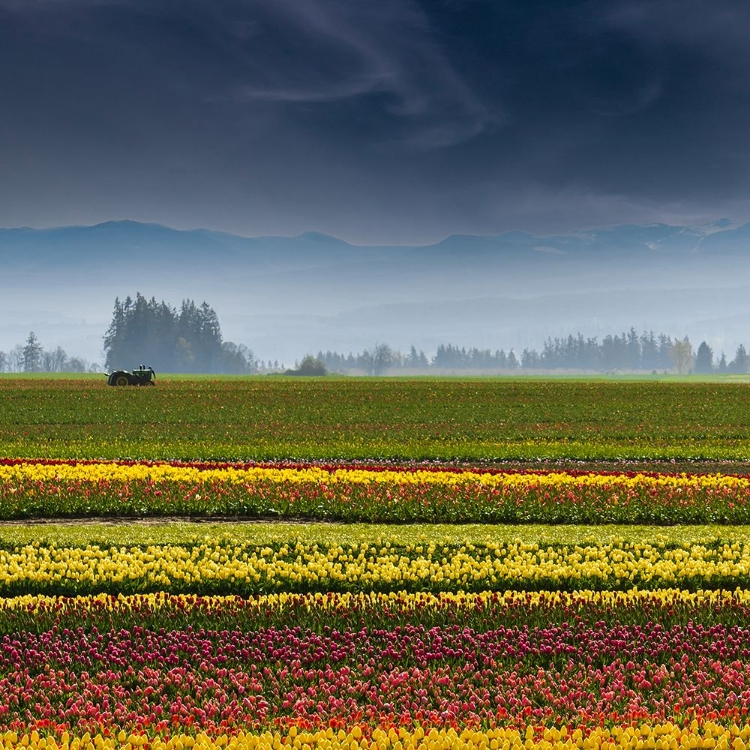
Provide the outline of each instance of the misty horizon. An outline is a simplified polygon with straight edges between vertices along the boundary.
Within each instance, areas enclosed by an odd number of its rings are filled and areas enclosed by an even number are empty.
[[[1,226],[0,231],[17,230],[43,231],[79,229],[93,229],[113,225],[141,225],[181,232],[209,232],[213,234],[223,234],[244,239],[274,239],[323,238],[337,240],[355,247],[368,248],[387,247],[402,248],[412,248],[438,245],[454,237],[498,238],[504,235],[527,234],[540,238],[557,236],[566,232],[560,229],[552,229],[542,232],[537,232],[518,226],[509,227],[494,233],[478,233],[467,231],[450,231],[433,239],[421,242],[394,241],[390,242],[359,242],[336,234],[309,229],[292,234],[251,234],[228,231],[222,228],[195,225],[175,226],[156,221],[141,221],[131,218],[107,218],[92,224],[46,224],[10,226]],[[617,222],[609,224],[584,226],[572,229],[566,234],[583,235],[626,227],[678,227],[665,221],[651,221],[646,223],[630,222]],[[709,234],[750,224],[750,216],[740,219],[721,216],[693,224]]]
[[[546,339],[576,334],[598,338],[634,327],[707,342],[714,350],[731,356],[750,329],[750,268],[738,263],[750,237],[750,226],[725,221],[704,226],[625,225],[544,237],[515,232],[494,236],[451,235],[435,245],[361,247],[315,232],[297,236],[248,238],[206,230],[178,231],[162,225],[127,221],[80,227],[0,230],[0,261],[7,272],[0,280],[0,350],[10,350],[33,330],[45,344],[61,346],[68,352],[92,361],[102,361],[102,339],[115,299],[139,293],[178,305],[186,297],[215,306],[226,339],[249,347],[259,359],[291,363],[308,353],[322,351],[356,352],[383,343],[404,351],[413,345],[430,352],[447,343],[483,349],[540,349]]]
[[[640,373],[663,374],[747,374],[750,370],[750,358],[744,345],[740,343],[733,357],[727,357],[725,351],[715,352],[704,340],[698,345],[689,338],[632,329],[602,337],[585,337],[579,332],[566,336],[546,339],[541,350],[525,346],[521,352],[468,347],[452,342],[438,345],[436,351],[426,353],[413,345],[405,352],[381,342],[359,352],[317,351],[295,358],[292,370],[285,362],[258,359],[246,346],[222,339],[219,320],[215,318],[218,348],[215,353],[225,362],[196,357],[192,365],[185,362],[176,366],[174,356],[180,348],[168,347],[166,357],[151,343],[132,337],[126,352],[113,345],[112,333],[118,314],[116,313],[105,336],[104,365],[71,355],[60,347],[44,347],[34,332],[8,352],[0,351],[0,373],[109,373],[137,368],[126,363],[137,361],[140,368],[147,367],[144,362],[154,363],[160,372],[170,374],[256,375],[261,374],[321,375],[330,374],[381,376],[407,374],[523,374],[581,372],[616,374]],[[194,301],[184,300],[182,310],[188,305],[195,311]],[[195,347],[196,342],[187,340],[187,348]],[[155,303],[163,307],[165,301]],[[116,309],[122,305],[118,299]]]
[[[553,230],[540,232],[513,227],[494,233],[451,231],[431,241],[409,243],[404,241],[369,243],[362,243],[350,240],[338,235],[309,229],[293,234],[245,234],[198,225],[179,227],[156,221],[145,222],[130,218],[117,219],[113,218],[94,223],[4,226],[0,226],[0,233],[35,233],[41,237],[51,232],[69,233],[76,230],[101,230],[109,228],[148,228],[183,234],[204,234],[206,238],[223,236],[247,240],[331,240],[354,247],[365,248],[415,248],[436,247],[454,238],[485,239],[498,239],[508,236],[527,236],[539,239],[565,237],[582,238],[625,230],[641,231],[661,228],[695,237],[692,250],[698,250],[705,237],[736,229],[747,228],[750,234],[750,219],[740,219],[724,216],[688,225],[672,224],[663,221],[637,222],[621,222],[585,225],[566,231]],[[544,251],[544,247],[536,247],[538,251]]]

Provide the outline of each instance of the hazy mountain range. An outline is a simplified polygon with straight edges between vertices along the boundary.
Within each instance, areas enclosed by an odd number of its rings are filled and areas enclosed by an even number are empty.
[[[101,338],[109,323],[115,298],[139,293],[178,305],[183,298],[209,302],[218,313],[225,339],[248,345],[260,359],[278,359],[289,365],[306,353],[321,350],[359,351],[382,341],[405,351],[412,343],[430,354],[441,343],[520,351],[525,346],[540,348],[545,338],[576,333],[600,337],[632,327],[691,338],[695,346],[702,340],[731,356],[739,342],[750,344],[750,224],[736,226],[725,220],[704,226],[628,225],[550,236],[511,231],[497,236],[453,235],[436,244],[421,246],[356,246],[330,236],[310,232],[294,237],[243,237],[202,229],[181,231],[158,225],[124,221],[49,229],[0,229],[0,350],[9,350],[34,330],[45,349],[61,345],[68,353],[101,362]]]

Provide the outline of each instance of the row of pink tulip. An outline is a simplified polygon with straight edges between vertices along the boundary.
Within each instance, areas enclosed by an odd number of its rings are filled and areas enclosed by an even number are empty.
[[[103,727],[162,730],[175,726],[196,726],[214,731],[301,723],[307,726],[349,725],[360,722],[381,726],[526,724],[597,726],[610,722],[653,721],[699,717],[743,722],[750,719],[750,628],[686,624],[666,629],[659,625],[611,626],[600,623],[573,623],[551,627],[501,627],[481,633],[467,627],[400,626],[390,629],[315,631],[294,627],[239,631],[122,629],[100,632],[96,629],[54,629],[41,634],[18,633],[0,638],[0,728],[38,726],[39,722],[83,731]]]

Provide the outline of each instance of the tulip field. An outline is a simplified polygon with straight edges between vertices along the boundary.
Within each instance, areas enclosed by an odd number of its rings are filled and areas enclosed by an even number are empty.
[[[679,461],[689,466],[698,461],[743,462],[750,452],[750,382],[574,380],[552,380],[497,378],[454,379],[416,378],[288,378],[160,379],[157,388],[110,388],[101,376],[94,380],[0,377],[0,457],[244,461],[249,458],[269,461],[368,460],[424,462],[436,461],[487,462],[548,459],[564,461]]]
[[[670,524],[701,523],[750,524],[750,476],[591,472],[437,468],[425,469],[412,466],[367,468],[324,465],[277,465],[129,462],[0,460],[0,518],[124,515],[155,516],[176,515],[193,516],[239,515],[245,517],[292,518],[345,521],[443,523],[657,523]]]
[[[111,389],[99,381],[0,378],[0,750],[136,750],[287,750],[403,750],[744,749],[750,745],[750,390],[742,383],[492,380],[240,379],[159,382],[156,388]]]

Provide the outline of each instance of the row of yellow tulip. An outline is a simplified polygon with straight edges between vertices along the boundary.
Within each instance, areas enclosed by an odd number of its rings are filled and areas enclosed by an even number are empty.
[[[471,470],[373,469],[300,466],[197,465],[100,462],[96,463],[4,461],[0,463],[0,517],[100,515],[194,515],[291,516],[352,521],[506,522],[577,523],[750,523],[750,477],[722,475],[670,475],[561,472],[521,473]]]
[[[257,466],[222,464],[213,467],[209,464],[184,464],[124,462],[36,462],[29,460],[0,464],[0,481],[14,481],[29,480],[39,482],[55,481],[124,482],[145,480],[193,483],[227,482],[240,484],[262,482],[302,484],[313,483],[332,485],[343,483],[409,485],[436,484],[444,486],[480,484],[486,487],[527,487],[531,485],[551,488],[575,488],[595,486],[630,488],[634,487],[691,489],[696,488],[750,490],[750,476],[719,474],[677,474],[574,472],[513,472],[473,470],[340,468],[312,466]]]
[[[613,543],[543,548],[536,544],[502,543],[483,546],[437,547],[433,544],[402,547],[356,545],[327,547],[298,543],[273,548],[244,543],[105,548],[94,545],[78,548],[30,545],[0,552],[0,594],[29,593],[77,594],[82,593],[151,591],[254,594],[275,591],[415,590],[552,589],[625,589],[633,587],[728,588],[750,586],[750,544],[724,543],[714,547],[666,548],[647,544]]]
[[[299,730],[295,725],[284,731],[211,735],[202,732],[159,737],[121,731],[114,734],[71,734],[66,731],[59,734],[34,731],[20,734],[9,730],[0,736],[0,750],[17,750],[24,747],[33,750],[134,750],[141,747],[152,750],[465,750],[605,750],[746,750],[750,744],[750,725],[727,727],[709,720],[701,725],[694,721],[686,725],[672,723],[619,726],[589,730],[561,728],[499,728],[484,730],[474,728],[394,727],[386,729],[355,726],[344,729]]]

